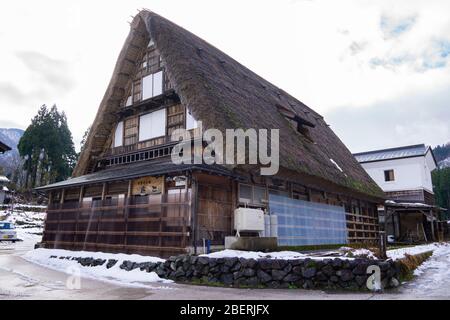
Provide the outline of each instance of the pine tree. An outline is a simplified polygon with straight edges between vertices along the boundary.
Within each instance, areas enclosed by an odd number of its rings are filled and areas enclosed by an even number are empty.
[[[19,142],[18,148],[20,154],[24,159],[23,169],[26,171],[25,184],[25,188],[33,188],[37,186],[64,180],[70,176],[75,165],[77,158],[71,133],[68,127],[67,118],[64,112],[59,113],[55,104],[50,110],[44,104],[39,110],[37,115],[33,118],[30,125],[27,129]]]
[[[450,168],[444,168],[438,169],[432,172],[432,176],[433,186],[434,191],[437,205],[444,208],[450,209]],[[449,220],[450,216],[447,210],[446,218]]]

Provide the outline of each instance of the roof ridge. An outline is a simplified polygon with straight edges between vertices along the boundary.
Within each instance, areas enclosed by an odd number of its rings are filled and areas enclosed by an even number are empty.
[[[412,145],[397,147],[389,148],[376,150],[361,152],[357,153],[353,153],[354,156],[366,155],[369,154],[382,152],[391,151],[396,151],[401,150],[414,148],[418,147],[422,147],[426,149],[424,150],[427,151],[427,146],[423,143],[421,144]]]

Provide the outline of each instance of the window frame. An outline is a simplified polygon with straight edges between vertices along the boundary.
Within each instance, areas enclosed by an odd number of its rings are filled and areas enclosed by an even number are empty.
[[[159,70],[149,74],[142,77],[141,84],[141,100],[144,101],[155,97],[163,94],[165,90],[164,89],[164,82],[165,84],[164,77],[164,71],[165,70],[161,69]],[[156,74],[161,74],[160,92],[159,90],[157,95],[156,93],[155,95],[155,75],[158,75]],[[149,94],[147,91],[149,86],[151,91]],[[149,79],[150,77],[150,83],[145,79]],[[145,95],[148,94],[150,95]]]
[[[394,182],[395,180],[395,176],[394,169],[387,169],[389,170],[384,170],[384,181],[387,182]]]
[[[139,115],[138,118],[138,143],[151,140],[156,139],[167,136],[167,109],[168,108],[164,107],[156,110],[152,110],[151,112],[144,113]],[[156,136],[150,138],[142,139],[141,131],[142,127],[141,118],[160,111],[164,111],[164,131],[163,135]]]

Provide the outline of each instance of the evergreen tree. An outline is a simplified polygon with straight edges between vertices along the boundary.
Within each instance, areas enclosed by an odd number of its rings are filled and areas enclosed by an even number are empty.
[[[23,169],[26,171],[25,184],[25,188],[30,188],[67,179],[71,174],[76,162],[76,155],[71,133],[68,127],[66,116],[64,112],[59,113],[55,104],[50,110],[44,104],[39,110],[37,115],[33,118],[31,123],[20,140],[18,145],[19,153],[24,159]]]
[[[446,208],[450,210],[450,168],[443,168],[441,169],[437,169],[432,172],[432,176],[433,186],[434,191],[437,205],[441,207]],[[445,218],[449,219],[450,217],[448,210]]]

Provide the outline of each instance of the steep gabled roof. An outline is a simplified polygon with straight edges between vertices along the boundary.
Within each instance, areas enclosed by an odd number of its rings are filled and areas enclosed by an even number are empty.
[[[354,155],[358,162],[362,163],[390,160],[406,158],[424,156],[430,151],[432,152],[430,147],[426,146],[423,144],[419,144],[415,145],[405,146],[386,149],[376,150],[358,153],[355,153]]]
[[[181,101],[192,113],[196,119],[202,120],[205,127],[223,130],[230,128],[280,129],[280,165],[288,169],[319,178],[364,194],[377,197],[383,197],[382,191],[363,169],[350,152],[324,121],[323,117],[292,96],[262,78],[221,51],[183,28],[150,11],[141,11],[133,20],[130,33],[121,52],[108,89],[101,104],[84,149],[73,175],[78,176],[85,174],[98,156],[108,148],[107,137],[112,131],[116,120],[114,114],[120,107],[120,101],[124,99],[127,85],[131,80],[129,76],[140,62],[142,54],[137,48],[146,49],[149,38],[153,40],[166,66],[166,73]],[[290,110],[300,119],[313,126],[308,129],[308,138],[299,133],[279,109]]]

